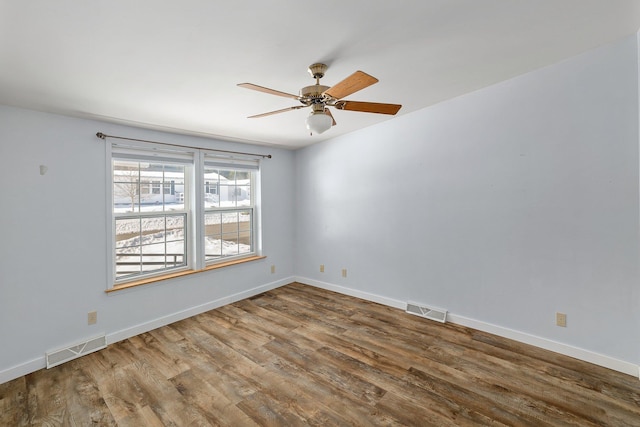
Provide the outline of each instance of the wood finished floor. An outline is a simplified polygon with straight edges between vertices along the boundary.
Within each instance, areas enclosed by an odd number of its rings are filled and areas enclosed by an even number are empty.
[[[391,425],[429,426],[500,425],[532,426],[551,425],[581,425],[640,426],[640,383],[639,379],[540,349],[451,324],[444,325],[377,304],[295,283],[152,331],[112,345],[103,350],[49,370],[42,370],[0,385],[0,426],[116,425],[121,426],[206,426]]]

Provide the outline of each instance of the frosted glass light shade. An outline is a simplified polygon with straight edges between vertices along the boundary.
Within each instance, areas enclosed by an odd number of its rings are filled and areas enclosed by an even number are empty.
[[[332,127],[332,124],[333,121],[331,117],[323,112],[313,112],[306,118],[306,127],[313,133],[320,134]]]

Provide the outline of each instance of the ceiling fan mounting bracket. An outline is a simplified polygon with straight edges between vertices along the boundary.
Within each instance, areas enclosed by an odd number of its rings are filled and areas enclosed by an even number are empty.
[[[329,67],[325,64],[319,63],[315,63],[311,65],[310,65],[308,69],[308,71],[311,75],[313,78],[318,79],[322,78],[326,72],[327,68]]]

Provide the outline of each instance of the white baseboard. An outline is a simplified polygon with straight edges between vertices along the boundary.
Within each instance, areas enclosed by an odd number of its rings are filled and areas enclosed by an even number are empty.
[[[520,342],[548,350],[633,376],[640,378],[640,366],[605,355],[522,332],[480,321],[451,313],[447,313],[447,321]],[[297,282],[340,293],[404,310],[406,306],[406,301],[401,301],[378,295],[311,279],[303,277],[296,277]]]
[[[484,322],[458,315],[447,313],[447,320],[452,323],[468,327],[527,344],[568,356],[600,366],[640,378],[640,367],[632,363],[620,360],[612,357],[544,338],[518,331]]]
[[[292,282],[296,279],[289,277],[263,285],[209,302],[147,322],[125,329],[113,333],[107,334],[107,344],[111,344],[152,330],[205,312],[217,308],[236,302],[285,285]]]
[[[42,369],[46,367],[46,359],[44,353],[43,356],[39,357],[15,366],[4,370],[0,372],[0,384],[4,383],[36,371]]]
[[[406,301],[401,301],[382,296],[332,284],[303,277],[296,277],[294,281],[304,284],[310,285],[319,288],[332,291],[351,296],[388,306],[404,310],[406,307]]]
[[[285,285],[295,281],[295,277],[289,277],[231,295],[174,313],[131,327],[118,331],[107,334],[107,345],[126,339],[175,322],[222,306],[236,302]],[[28,374],[46,367],[46,363],[45,352],[49,349],[43,349],[43,355],[39,357],[7,369],[0,371],[0,384],[4,383]]]
[[[295,281],[305,284],[374,302],[402,310],[406,309],[406,302],[370,293],[307,278],[303,277],[289,277],[225,297],[125,329],[111,333],[107,335],[107,343],[111,344],[180,320],[280,287]],[[552,351],[630,375],[640,378],[640,367],[635,364],[597,353],[522,332],[476,320],[448,312],[446,319],[452,323],[457,324]],[[44,355],[10,368],[0,371],[0,384],[7,382],[46,367],[46,360]]]

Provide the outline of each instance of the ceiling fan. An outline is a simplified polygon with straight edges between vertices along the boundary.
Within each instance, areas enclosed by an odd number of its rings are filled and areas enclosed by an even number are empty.
[[[316,63],[309,66],[308,71],[316,81],[315,85],[303,87],[297,95],[279,91],[250,83],[240,83],[238,86],[274,95],[295,99],[303,104],[247,117],[254,118],[262,117],[307,107],[311,107],[312,110],[306,120],[307,129],[314,133],[320,134],[327,130],[336,123],[328,107],[332,107],[341,110],[345,110],[395,115],[403,105],[382,103],[351,101],[341,99],[378,82],[376,78],[361,71],[357,71],[332,87],[320,85],[320,81],[329,66],[321,63]]]

